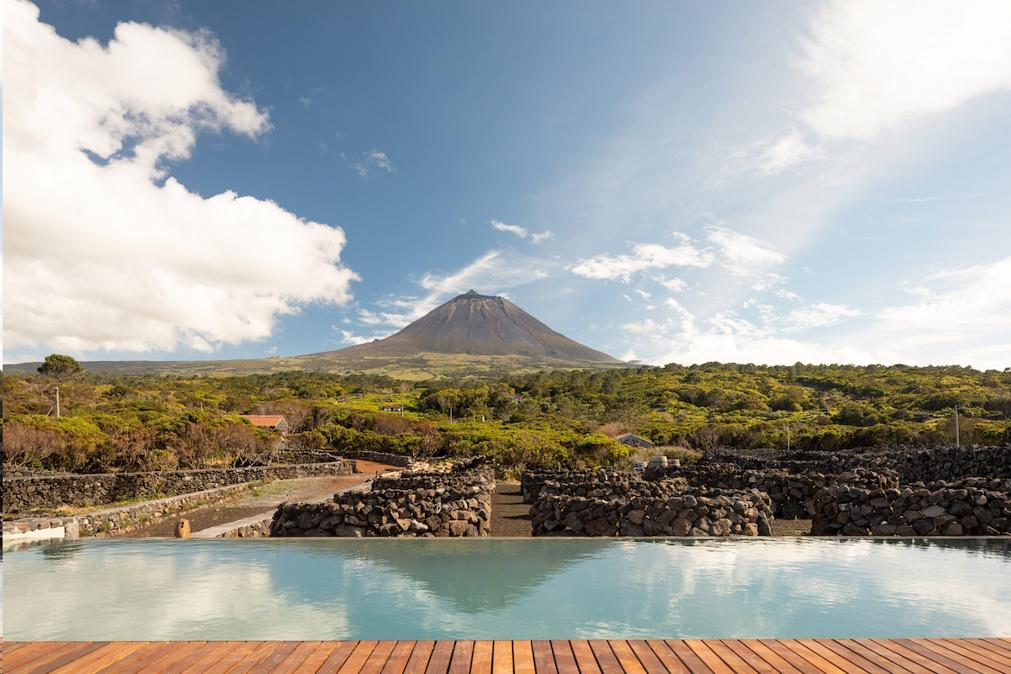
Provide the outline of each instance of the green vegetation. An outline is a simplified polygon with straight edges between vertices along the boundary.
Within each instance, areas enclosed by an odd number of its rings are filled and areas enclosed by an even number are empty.
[[[484,454],[506,465],[612,465],[630,460],[633,451],[610,438],[625,430],[638,433],[673,452],[719,446],[756,447],[836,449],[897,443],[926,445],[954,441],[953,406],[959,405],[962,443],[1011,443],[1011,370],[982,372],[962,367],[850,366],[764,366],[709,364],[703,366],[598,370],[538,371],[497,378],[411,382],[378,375],[339,375],[298,371],[245,376],[137,375],[82,373],[61,380],[63,418],[52,417],[52,389],[42,377],[17,375],[4,378],[6,461],[17,467],[83,471],[161,469],[251,464],[291,451],[365,449],[418,456]],[[238,415],[248,413],[284,413],[292,429],[284,449],[277,434],[253,427]],[[381,410],[404,404],[404,414]]]
[[[36,370],[43,375],[59,378],[69,376],[80,372],[83,368],[77,360],[70,356],[59,354],[51,354],[45,358],[44,362]]]

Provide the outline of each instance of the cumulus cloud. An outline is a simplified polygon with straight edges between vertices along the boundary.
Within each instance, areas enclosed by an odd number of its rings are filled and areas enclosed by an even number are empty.
[[[272,202],[230,192],[204,197],[186,188],[168,172],[167,161],[188,159],[200,133],[228,131],[254,138],[270,130],[269,116],[252,102],[225,91],[218,80],[225,53],[209,33],[162,29],[139,23],[120,23],[107,46],[89,37],[73,43],[39,20],[38,8],[20,0],[5,0],[5,161],[4,182],[6,343],[16,349],[47,347],[79,353],[96,350],[167,351],[181,347],[209,351],[219,346],[269,337],[279,315],[293,313],[306,303],[344,303],[350,299],[350,282],[358,277],[339,262],[346,240],[342,229],[302,219]]]
[[[757,164],[759,172],[765,175],[776,175],[795,165],[815,159],[819,156],[819,150],[808,142],[799,131],[792,132],[764,146],[759,155]]]
[[[528,229],[520,225],[508,224],[494,219],[489,222],[493,228],[499,231],[512,234],[522,239],[526,239],[529,237],[534,244],[538,244],[544,240],[552,237],[554,233],[549,230],[531,233]]]
[[[687,267],[706,268],[713,262],[713,255],[710,251],[697,247],[690,238],[682,234],[678,234],[679,244],[672,246],[650,243],[642,243],[634,244],[630,253],[617,255],[599,254],[590,258],[583,259],[567,268],[573,273],[586,278],[606,280],[616,280],[626,283],[642,272],[673,267]]]

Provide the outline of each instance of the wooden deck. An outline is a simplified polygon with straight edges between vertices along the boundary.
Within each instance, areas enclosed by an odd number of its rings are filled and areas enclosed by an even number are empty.
[[[956,674],[976,672],[1008,674],[1011,670],[1011,638],[972,639],[822,639],[511,641],[407,641],[137,642],[33,642],[4,644],[1,671],[10,674],[25,672],[270,672],[475,673],[607,674],[656,672],[722,674],[790,674],[847,673]]]

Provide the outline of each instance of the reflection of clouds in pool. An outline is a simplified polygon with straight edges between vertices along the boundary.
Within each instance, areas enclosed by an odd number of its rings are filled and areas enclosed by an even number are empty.
[[[575,541],[285,541],[89,542],[8,556],[8,624],[46,632],[15,635],[24,638],[381,638],[546,638],[620,636],[757,636],[986,635],[1011,632],[1011,589],[1005,581],[1011,568],[1011,547],[852,541],[701,541],[687,542]]]

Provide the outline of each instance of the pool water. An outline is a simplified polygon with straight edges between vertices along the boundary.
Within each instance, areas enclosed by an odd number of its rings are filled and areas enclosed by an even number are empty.
[[[1005,636],[1011,634],[1011,542],[990,540],[679,540],[641,541],[588,539],[410,540],[310,539],[210,541],[145,540],[52,542],[3,555],[3,624],[8,640],[283,639],[409,639],[735,637]]]

